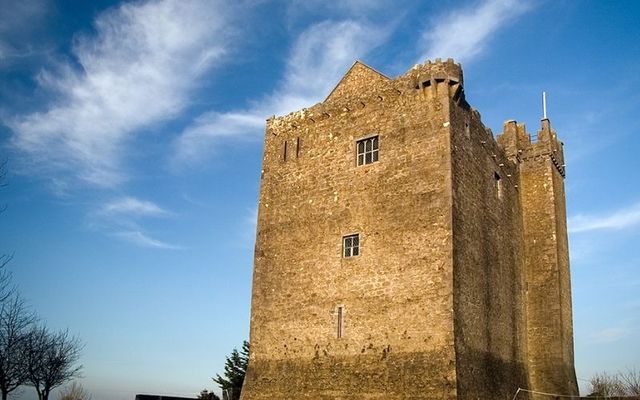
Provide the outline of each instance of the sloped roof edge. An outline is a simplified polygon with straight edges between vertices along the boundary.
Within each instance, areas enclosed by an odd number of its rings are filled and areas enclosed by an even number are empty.
[[[360,60],[356,59],[342,77],[327,96],[324,98],[323,102],[328,100],[331,96],[341,84],[354,68],[357,64],[365,67],[375,73],[379,75],[388,80],[391,80],[391,78],[372,67]]]

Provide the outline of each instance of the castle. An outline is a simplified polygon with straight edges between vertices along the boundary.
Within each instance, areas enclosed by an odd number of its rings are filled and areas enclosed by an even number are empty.
[[[508,120],[496,140],[464,98],[462,67],[452,60],[417,65],[394,80],[357,61],[323,102],[285,116],[267,120],[255,254],[250,335],[251,355],[241,399],[512,399],[518,388],[528,388],[543,392],[574,395],[578,392],[574,370],[572,319],[564,187],[565,171],[562,146],[546,117],[534,141],[521,124]],[[518,398],[538,398],[522,392]]]

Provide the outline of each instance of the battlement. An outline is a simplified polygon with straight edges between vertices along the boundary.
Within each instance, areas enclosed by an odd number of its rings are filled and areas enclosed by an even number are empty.
[[[465,99],[462,67],[451,59],[419,63],[393,79],[356,60],[324,100],[309,107],[267,120],[258,210],[250,335],[252,350],[241,400],[356,398],[399,400],[408,399],[509,399],[518,387],[531,387],[548,392],[571,394],[577,393],[573,369],[571,304],[564,193],[562,144],[545,118],[537,135],[528,134],[524,125],[510,119],[496,138]]]
[[[450,58],[443,62],[440,58],[434,61],[428,60],[421,64],[414,65],[404,76],[413,79],[415,82],[414,88],[419,88],[428,87],[436,83],[447,82],[451,85],[459,84],[463,87],[463,73],[461,65],[459,63],[455,63],[453,59]]]
[[[280,130],[296,129],[302,124],[318,122],[336,115],[342,115],[363,109],[372,102],[377,103],[384,102],[415,91],[419,89],[426,93],[429,89],[452,98],[454,102],[464,107],[469,108],[464,96],[463,83],[463,72],[460,64],[450,58],[445,61],[438,59],[434,61],[428,60],[421,64],[416,64],[404,74],[392,79],[360,61],[355,62],[330,93],[325,100],[309,107],[281,116],[270,116],[266,122],[276,136]],[[436,90],[439,85],[447,87],[446,91]]]
[[[497,136],[498,145],[502,148],[509,159],[514,162],[518,163],[541,158],[542,157],[549,157],[557,170],[564,178],[565,174],[565,168],[563,150],[563,143],[558,139],[557,134],[551,127],[550,120],[546,118],[541,120],[541,128],[534,137],[526,131],[525,125],[514,120],[508,120],[503,123],[503,132]]]

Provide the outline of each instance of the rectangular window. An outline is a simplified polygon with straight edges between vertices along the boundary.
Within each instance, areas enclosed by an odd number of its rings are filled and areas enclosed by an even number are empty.
[[[497,197],[500,199],[502,199],[503,193],[503,191],[501,179],[500,175],[496,172],[494,174],[496,189]]]
[[[337,333],[337,338],[342,338],[343,336],[343,315],[344,313],[343,306],[338,306],[336,312],[337,324],[337,328],[336,335]]]
[[[359,166],[369,164],[378,161],[379,137],[377,136],[367,138],[363,139],[356,142],[357,154],[357,165]]]
[[[355,234],[353,235],[343,236],[343,256],[348,257],[359,256],[359,234]]]
[[[287,141],[284,141],[283,150],[283,161],[287,162],[287,149],[288,145]]]

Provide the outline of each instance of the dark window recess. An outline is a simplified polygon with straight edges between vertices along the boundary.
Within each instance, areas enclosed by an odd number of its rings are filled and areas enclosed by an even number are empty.
[[[378,161],[379,145],[379,137],[377,136],[368,138],[357,141],[357,165],[359,166],[373,163]]]
[[[283,152],[283,161],[287,161],[287,152],[288,142],[286,141],[284,141]]]
[[[502,181],[500,176],[496,171],[494,174],[496,191],[497,195],[498,198],[501,199],[503,195]]]
[[[343,306],[339,306],[338,305],[336,314],[337,320],[337,328],[336,335],[337,333],[337,338],[342,338],[343,336],[343,321],[344,313]]]
[[[359,234],[353,234],[355,235],[350,235],[343,237],[343,256],[348,257],[359,256]]]
[[[301,145],[301,141],[299,137],[298,137],[296,141],[296,158],[299,158]]]

